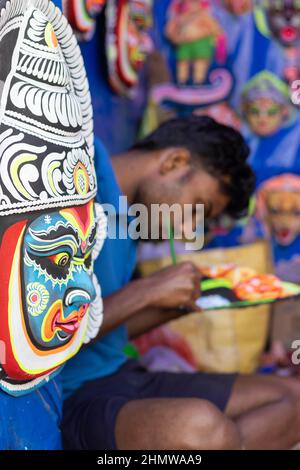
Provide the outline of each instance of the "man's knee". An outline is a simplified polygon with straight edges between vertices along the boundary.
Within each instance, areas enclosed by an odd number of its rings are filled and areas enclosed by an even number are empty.
[[[300,390],[298,380],[292,379],[288,379],[284,380],[280,380],[273,382],[273,389],[275,393],[274,401],[269,404],[276,403],[284,406],[286,420],[289,420],[289,424],[288,428],[293,431],[293,433],[296,439],[300,440]]]
[[[295,427],[295,435],[297,435],[297,439],[300,439],[300,395],[292,393],[291,392],[291,396],[289,398],[290,404],[293,411],[293,418],[292,420]]]
[[[237,426],[216,408],[214,405],[207,401],[194,399],[184,404],[183,408],[178,411],[178,420],[181,424],[180,429],[181,431],[179,436],[177,436],[178,441],[177,444],[179,448],[189,450],[210,449],[214,450],[241,449],[241,441],[239,432]]]
[[[291,395],[298,401],[300,402],[300,382],[299,378],[296,378],[292,377],[290,378],[286,378],[282,383],[288,390]]]
[[[289,402],[290,407],[293,411],[293,415],[294,419],[298,420],[300,427],[300,381],[298,378],[294,378],[278,378],[277,387],[279,396],[281,401]]]

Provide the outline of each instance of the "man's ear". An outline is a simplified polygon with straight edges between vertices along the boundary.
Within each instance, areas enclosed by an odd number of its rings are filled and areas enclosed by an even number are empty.
[[[172,171],[180,169],[188,166],[191,160],[191,155],[189,151],[183,147],[171,147],[173,148],[168,148],[161,151],[159,159],[159,165],[160,163],[159,171],[161,175],[166,175]]]

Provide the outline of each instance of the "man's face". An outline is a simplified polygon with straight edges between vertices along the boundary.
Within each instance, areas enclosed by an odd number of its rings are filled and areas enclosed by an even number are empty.
[[[245,107],[245,112],[249,125],[255,134],[263,136],[268,136],[273,134],[277,132],[280,128],[285,120],[287,113],[286,107],[280,104],[269,98],[260,98],[256,100],[248,103]]]
[[[287,47],[296,45],[300,39],[300,5],[296,6],[295,1],[289,0],[291,1],[284,0],[281,7],[272,4],[276,2],[269,2],[270,4],[266,10],[267,20],[272,34],[282,45]]]
[[[205,222],[208,222],[216,218],[223,213],[230,201],[228,196],[222,192],[219,181],[202,169],[196,169],[189,166],[177,171],[172,172],[166,176],[149,178],[143,185],[143,190],[139,193],[138,202],[145,204],[148,209],[148,213],[151,214],[151,204],[166,204],[169,206],[175,205],[181,207],[178,216],[170,217],[176,232],[189,236],[191,232],[196,230],[197,226],[204,223],[201,212],[197,212],[197,205],[203,205]],[[168,228],[164,223],[164,219],[160,218],[159,223],[159,231],[160,235],[166,237]],[[150,228],[157,223],[157,218],[151,220],[150,214],[148,223]],[[188,206],[192,210],[185,210]],[[181,216],[185,213],[185,217]]]

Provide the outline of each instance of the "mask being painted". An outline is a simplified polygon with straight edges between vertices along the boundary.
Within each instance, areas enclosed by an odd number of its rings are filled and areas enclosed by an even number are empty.
[[[78,351],[83,342],[87,342],[97,334],[102,320],[102,306],[100,289],[93,272],[93,263],[101,248],[105,235],[106,221],[102,208],[94,203],[96,188],[93,158],[93,133],[90,97],[83,63],[77,43],[67,21],[53,4],[45,0],[11,0],[7,2],[0,0],[0,80],[2,84],[0,122],[0,274],[1,293],[0,340],[5,346],[5,357],[1,358],[0,387],[12,395],[26,393],[41,385],[60,369],[61,365]]]

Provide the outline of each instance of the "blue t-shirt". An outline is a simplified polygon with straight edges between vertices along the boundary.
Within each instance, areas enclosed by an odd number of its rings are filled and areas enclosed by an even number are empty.
[[[92,345],[82,349],[77,355],[66,364],[62,372],[62,378],[64,394],[64,398],[68,398],[73,393],[85,382],[110,375],[116,372],[122,364],[126,362],[127,358],[123,351],[128,341],[127,327],[120,326]],[[94,269],[101,287],[104,298],[120,289],[130,281],[136,264],[137,242],[128,238],[124,239],[120,235],[117,239],[106,238],[103,248],[95,264]],[[96,140],[95,145],[95,163],[98,182],[98,188],[97,201],[103,204],[110,204],[115,207],[117,215],[120,215],[119,206],[119,198],[122,194],[115,177],[109,156],[100,141]]]

